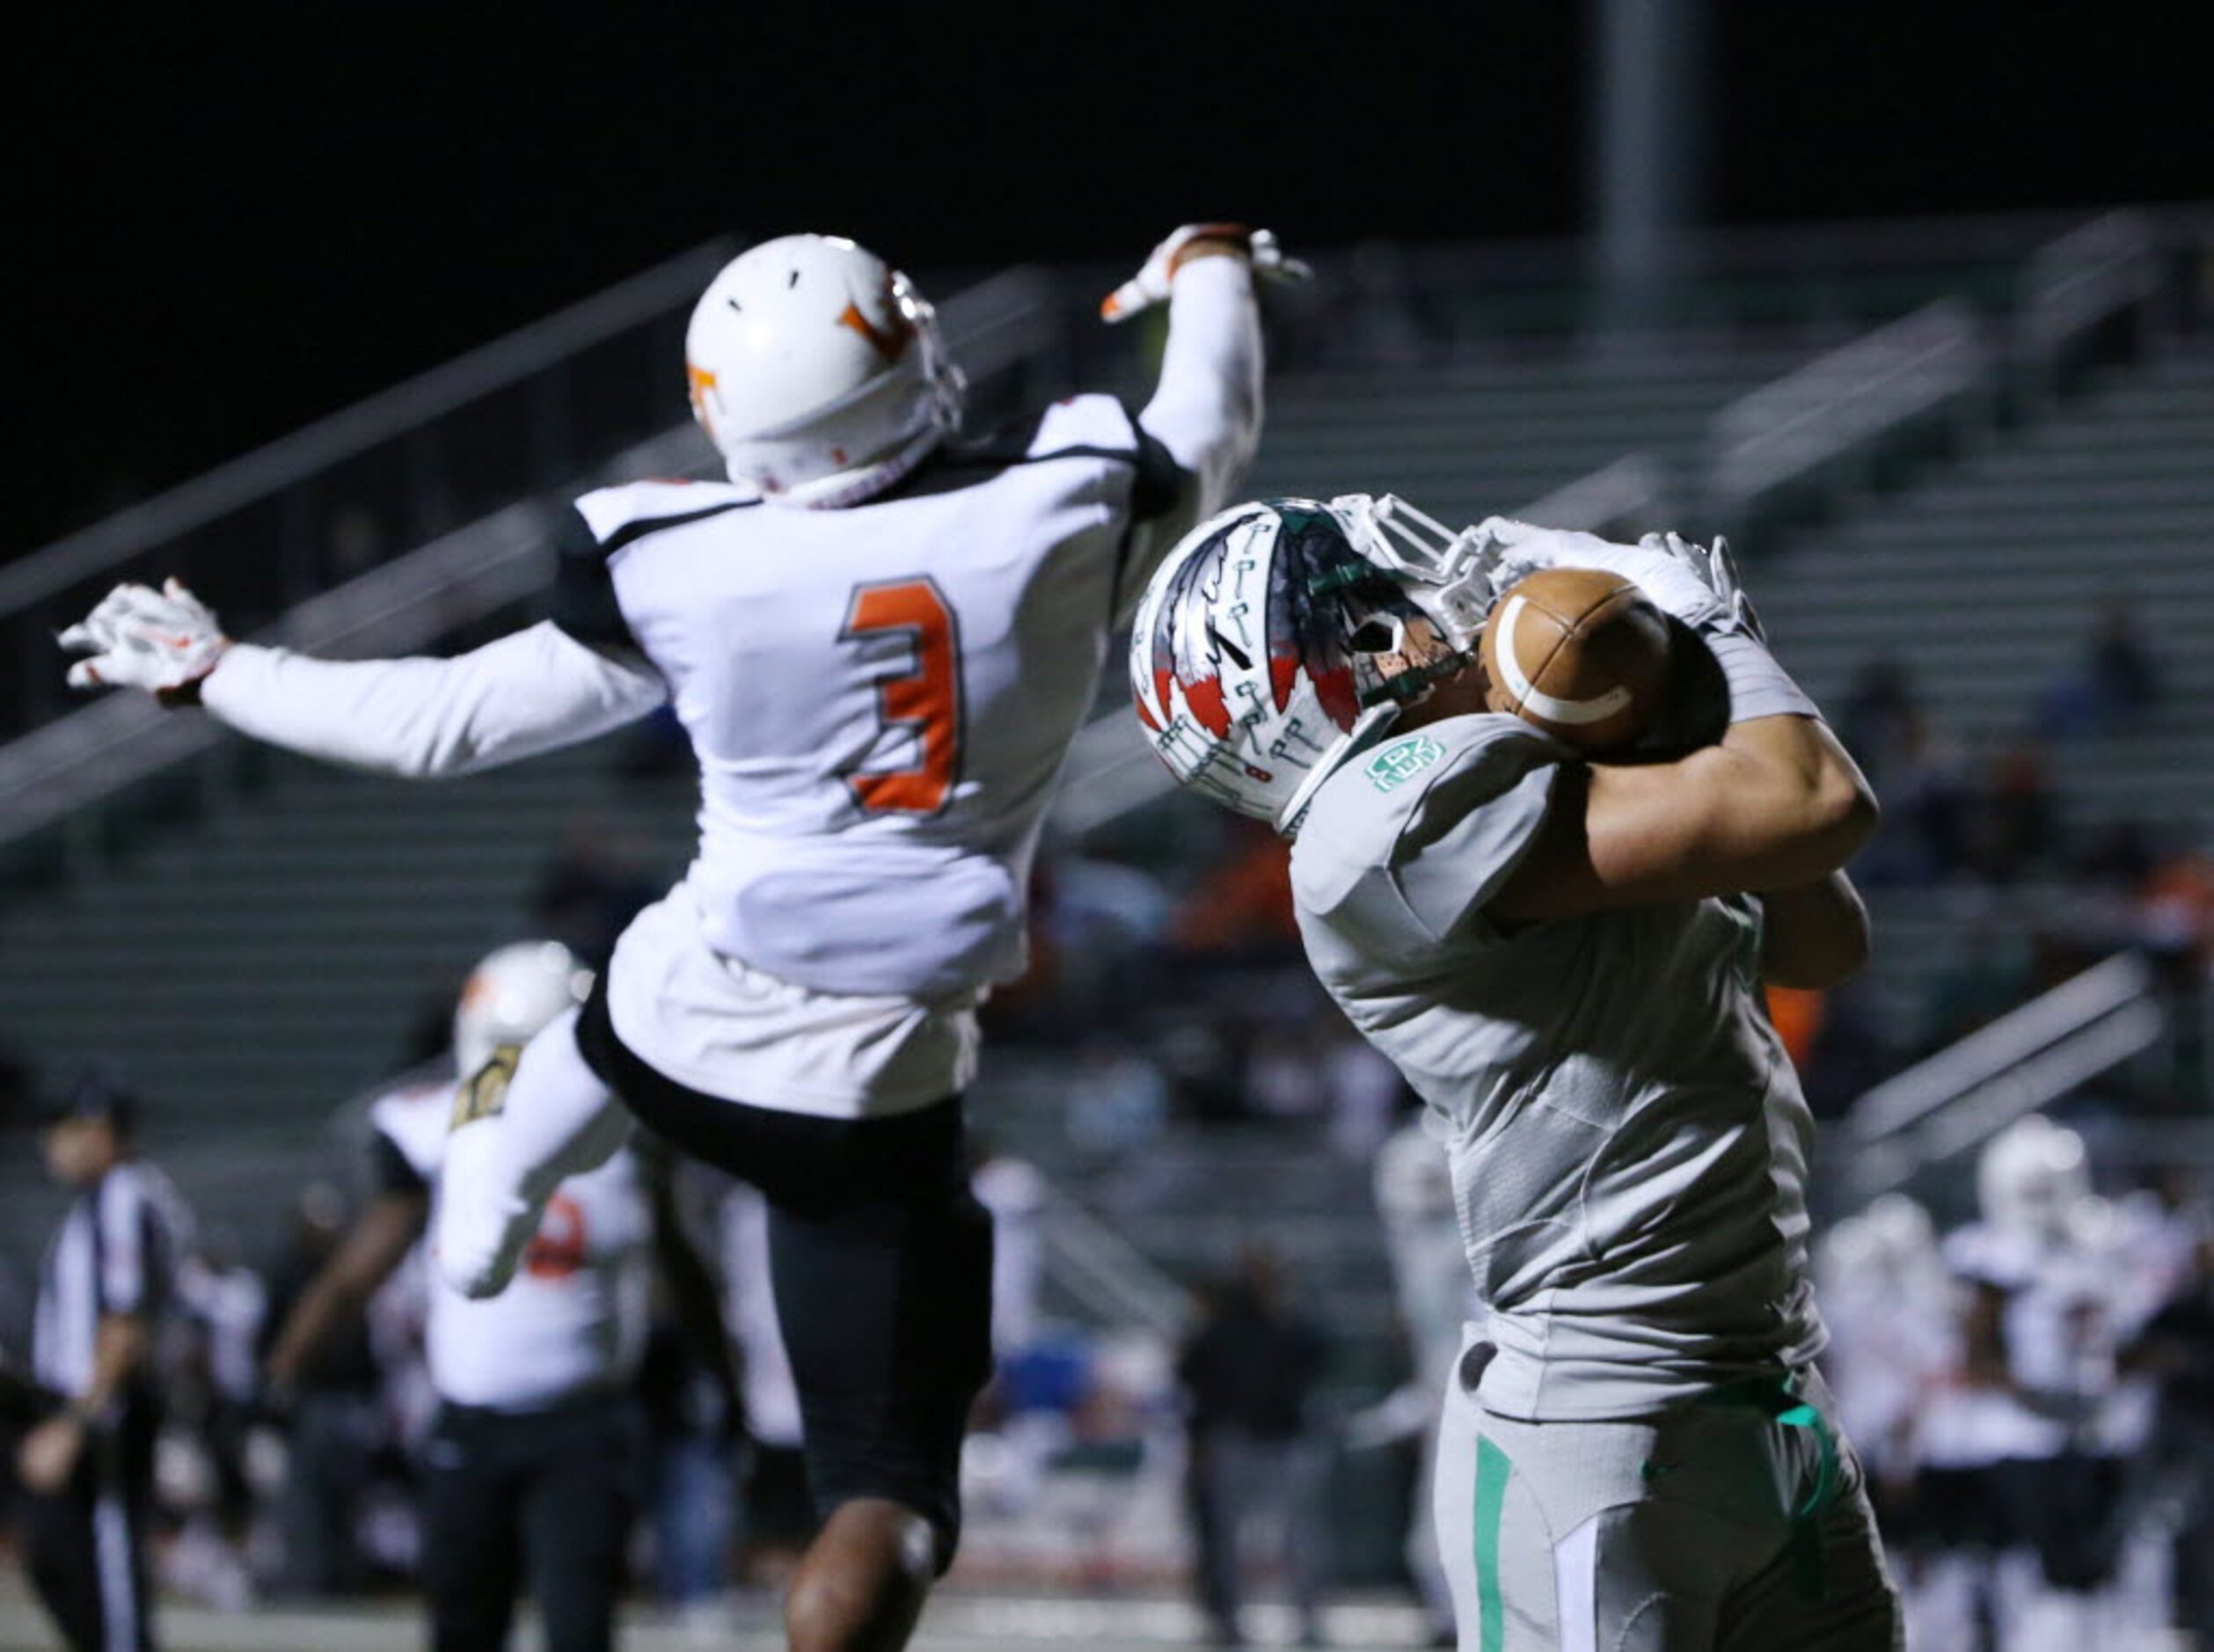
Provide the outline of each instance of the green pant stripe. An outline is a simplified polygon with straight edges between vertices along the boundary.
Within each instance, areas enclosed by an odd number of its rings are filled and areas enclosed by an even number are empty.
[[[1474,1490],[1474,1557],[1478,1585],[1478,1609],[1480,1652],[1502,1652],[1504,1645],[1503,1604],[1499,1583],[1501,1517],[1511,1463],[1506,1454],[1488,1438],[1479,1436]]]

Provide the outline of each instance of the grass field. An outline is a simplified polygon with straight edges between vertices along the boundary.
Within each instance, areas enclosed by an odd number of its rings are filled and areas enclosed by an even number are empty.
[[[1173,1599],[983,1596],[947,1590],[934,1601],[916,1641],[917,1652],[1017,1652],[1081,1647],[1101,1652],[1136,1652],[1200,1642],[1202,1620],[1187,1603]],[[218,1612],[179,1602],[163,1602],[157,1622],[164,1652],[398,1652],[422,1645],[422,1623],[416,1606],[403,1601],[314,1609],[273,1608],[241,1614]],[[643,1611],[627,1616],[619,1642],[625,1652],[702,1652],[705,1648],[763,1652],[782,1647],[772,1606],[767,1602],[738,1602],[710,1616],[680,1622]],[[1351,1600],[1330,1608],[1325,1619],[1332,1646],[1399,1652],[1426,1643],[1419,1613],[1395,1601]],[[58,1645],[18,1575],[0,1573],[0,1652],[46,1652]],[[1249,1612],[1249,1631],[1257,1644],[1289,1644],[1295,1626],[1289,1610],[1264,1602]],[[514,1652],[537,1652],[543,1643],[527,1622]]]

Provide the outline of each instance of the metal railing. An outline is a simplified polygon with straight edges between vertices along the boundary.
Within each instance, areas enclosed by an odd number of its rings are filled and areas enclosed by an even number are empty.
[[[1710,505],[1729,520],[1739,520],[1779,490],[1803,484],[1872,451],[1908,427],[1953,408],[1984,382],[1991,358],[1978,318],[1957,298],[1937,301],[1744,396],[1715,413],[1709,424],[1706,493]]]
[[[2042,247],[2028,261],[2020,279],[2013,349],[2018,367],[2040,388],[2047,386],[2089,338],[2115,319],[2152,309],[2162,299],[2168,282],[2157,226],[2142,212],[2120,211],[2100,217]]]
[[[208,749],[213,738],[195,719],[165,719],[124,701],[72,705],[50,640],[119,578],[185,577],[240,632],[321,647],[411,647],[525,592],[510,501],[571,489],[620,454],[654,453],[659,468],[686,472],[708,458],[705,446],[669,430],[669,369],[698,288],[731,249],[718,242],[0,570],[1,727],[36,731],[0,753],[0,845],[18,840],[120,786]],[[1845,479],[1852,458],[1975,392],[1990,375],[1991,353],[1969,306],[1955,298],[1931,304],[1730,405],[1708,427],[1707,504],[1727,519],[1786,486]],[[1941,233],[1847,238],[1874,264],[1990,260],[2013,248],[2026,339],[2055,351],[2115,311],[2159,293],[2167,252],[2213,239],[2201,213],[2115,214],[2057,238],[2021,265],[2024,221],[1974,221]],[[940,310],[988,411],[1059,390],[1085,348],[1067,289],[1090,275],[1018,268],[963,289]],[[1536,520],[1611,531],[1643,524],[1682,491],[1651,459],[1633,454],[1524,508]],[[1157,778],[1122,732],[1088,734],[1078,748],[1063,823],[1085,830],[1158,794]],[[1407,292],[1433,293],[1476,267],[1540,285],[1561,267],[1563,248],[1415,249],[1396,262]],[[1705,273],[1788,271],[1808,257],[1806,237],[1717,236]],[[367,604],[384,613],[376,630],[332,621]],[[338,600],[277,627],[280,618],[327,595]],[[479,581],[458,572],[480,553],[494,564]]]
[[[1858,1098],[1842,1124],[1845,1202],[1856,1206],[1909,1182],[1921,1172],[1973,1149],[2016,1119],[2061,1099],[2099,1075],[2153,1047],[2167,1031],[2168,1017],[2157,994],[2151,966],[2135,952],[2115,954],[1872,1089]]]
[[[1056,1283],[1086,1311],[1105,1324],[1141,1326],[1167,1340],[1178,1339],[1187,1330],[1194,1312],[1191,1295],[1113,1227],[1092,1214],[1065,1190],[1049,1181],[1044,1229],[1049,1266]]]
[[[73,709],[54,665],[53,637],[119,581],[183,578],[244,635],[259,631],[299,603],[522,498],[557,489],[609,457],[668,428],[684,325],[699,289],[733,249],[720,241],[704,246],[0,568],[0,730],[23,731]]]

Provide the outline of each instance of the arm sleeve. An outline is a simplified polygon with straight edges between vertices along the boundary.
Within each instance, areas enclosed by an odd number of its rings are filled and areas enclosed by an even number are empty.
[[[150,1305],[157,1239],[152,1229],[157,1215],[135,1176],[111,1174],[103,1181],[99,1198],[99,1308],[102,1314],[137,1314],[147,1311]]]
[[[1197,523],[1222,508],[1242,477],[1258,444],[1262,406],[1262,347],[1251,269],[1243,259],[1224,257],[1198,259],[1179,273],[1171,289],[1168,333],[1156,392],[1137,416],[1141,436],[1151,439],[1174,470],[1136,491],[1133,543],[1120,586],[1121,618],[1128,618],[1159,558]]]
[[[665,699],[666,685],[650,668],[590,648],[550,621],[458,656],[342,662],[317,660],[277,648],[236,644],[204,683],[203,703],[220,720],[258,740],[330,761],[413,778],[440,778],[486,769],[587,740],[647,715]]]
[[[1434,954],[1441,946],[1487,945],[1501,938],[1482,909],[1511,875],[1537,837],[1567,750],[1514,718],[1485,715],[1433,725],[1350,760],[1348,771],[1327,783],[1303,827],[1294,852],[1293,881],[1301,905],[1370,957],[1404,962]]]

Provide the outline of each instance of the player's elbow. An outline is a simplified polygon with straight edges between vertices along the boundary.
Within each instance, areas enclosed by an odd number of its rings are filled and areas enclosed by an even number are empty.
[[[412,781],[434,781],[459,777],[485,765],[479,743],[464,727],[430,729],[401,743],[392,753],[386,770],[396,778]]]
[[[1800,934],[1772,942],[1763,963],[1763,978],[1772,985],[1808,991],[1822,991],[1836,986],[1855,976],[1867,964],[1871,954],[1871,932],[1865,912],[1855,902],[1850,911],[1838,913],[1815,935]]]
[[[1880,807],[1872,789],[1853,764],[1825,764],[1810,786],[1804,808],[1804,833],[1825,872],[1844,866],[1872,836],[1880,817]]]

